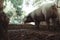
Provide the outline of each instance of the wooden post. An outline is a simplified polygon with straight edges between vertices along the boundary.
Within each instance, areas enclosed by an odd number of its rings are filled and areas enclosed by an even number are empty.
[[[6,15],[3,11],[3,4],[4,0],[0,0],[0,40],[8,40],[8,22],[9,24],[8,20],[9,21],[7,16]]]

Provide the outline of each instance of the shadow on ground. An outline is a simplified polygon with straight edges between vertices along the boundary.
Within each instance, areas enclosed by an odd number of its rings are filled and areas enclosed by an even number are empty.
[[[52,26],[51,26],[49,31],[46,26],[41,26],[40,29],[34,29],[36,28],[32,25],[14,25],[10,26],[8,31],[9,35],[9,40],[60,40],[60,32],[56,30],[59,30],[59,28],[56,28],[57,26],[55,28]],[[53,30],[53,31],[52,32],[52,30]]]

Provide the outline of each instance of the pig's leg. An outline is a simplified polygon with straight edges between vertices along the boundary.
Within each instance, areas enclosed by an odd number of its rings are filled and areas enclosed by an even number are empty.
[[[50,28],[50,22],[48,17],[46,20],[48,31]]]
[[[35,24],[35,26],[38,30],[39,28],[39,24],[41,23],[36,21]]]
[[[53,28],[52,27],[53,31],[56,31],[57,25],[59,25],[59,23],[58,23],[56,18],[52,18]]]

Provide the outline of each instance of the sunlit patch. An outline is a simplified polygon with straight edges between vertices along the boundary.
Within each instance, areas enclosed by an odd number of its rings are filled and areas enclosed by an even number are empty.
[[[35,25],[35,23],[33,22],[29,22],[31,23],[25,23],[28,24]]]
[[[36,23],[32,22],[29,24],[36,25],[34,24]]]
[[[27,1],[29,0],[24,0],[22,6],[23,6],[22,9],[23,13],[24,11],[25,16],[26,16],[33,11],[36,10],[37,7],[34,7],[34,5],[32,5],[34,1],[35,0],[31,0]],[[29,5],[26,4],[27,2],[28,4]],[[25,13],[26,13],[26,14],[25,15]]]

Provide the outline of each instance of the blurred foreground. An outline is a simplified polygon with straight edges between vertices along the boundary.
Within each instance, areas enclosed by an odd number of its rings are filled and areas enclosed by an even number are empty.
[[[58,26],[55,27],[53,26],[50,27],[50,30],[48,30],[46,25],[41,25],[40,29],[35,29],[34,25],[27,24],[21,25],[15,24],[17,25],[13,24],[15,25],[11,24],[13,25],[9,25],[9,29],[8,27],[9,31],[8,29],[9,36],[9,40],[60,40],[60,34],[59,30],[60,30]]]

